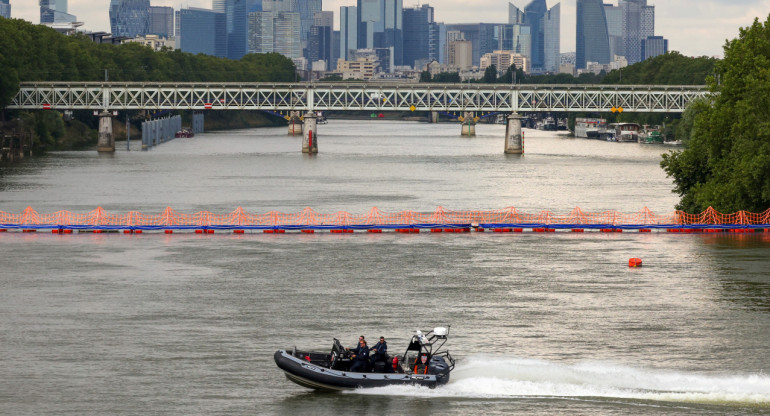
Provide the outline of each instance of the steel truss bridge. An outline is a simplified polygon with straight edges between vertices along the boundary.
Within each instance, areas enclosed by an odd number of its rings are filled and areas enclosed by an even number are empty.
[[[709,95],[705,86],[661,86],[567,85],[393,84],[348,83],[251,84],[239,83],[147,83],[101,82],[97,83],[69,82],[30,82],[21,84],[20,90],[7,109],[104,110],[261,110],[284,111],[428,111],[451,112],[609,112],[619,111],[647,113],[682,113],[693,100]]]

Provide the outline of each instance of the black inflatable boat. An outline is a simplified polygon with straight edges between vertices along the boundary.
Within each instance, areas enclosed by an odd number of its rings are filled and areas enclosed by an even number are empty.
[[[304,387],[320,390],[339,390],[380,387],[395,385],[415,385],[433,388],[447,383],[451,372],[455,366],[455,362],[447,350],[442,350],[449,333],[448,328],[439,327],[424,334],[420,330],[413,335],[404,354],[399,356],[388,356],[383,360],[373,363],[366,372],[350,372],[352,361],[349,353],[335,338],[330,352],[314,352],[298,350],[295,346],[294,350],[279,350],[273,355],[279,368],[283,370],[288,379]]]

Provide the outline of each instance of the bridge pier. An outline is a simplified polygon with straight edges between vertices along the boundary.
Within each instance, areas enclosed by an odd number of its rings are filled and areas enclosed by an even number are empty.
[[[97,151],[100,153],[115,153],[115,140],[113,135],[112,114],[108,111],[105,110],[99,113],[99,123],[98,138]]]
[[[294,136],[303,134],[303,123],[301,117],[301,113],[298,111],[291,111],[290,116],[288,130],[288,135]]]
[[[439,123],[439,112],[435,111],[431,111],[429,114],[429,123],[434,124]]]
[[[302,153],[317,154],[318,152],[317,123],[317,116],[313,111],[309,111],[304,117]]]
[[[515,112],[508,116],[507,121],[505,144],[505,154],[523,154],[523,144],[522,135],[521,116]]]
[[[461,133],[462,136],[467,136],[472,137],[476,136],[476,123],[473,112],[464,112]]]

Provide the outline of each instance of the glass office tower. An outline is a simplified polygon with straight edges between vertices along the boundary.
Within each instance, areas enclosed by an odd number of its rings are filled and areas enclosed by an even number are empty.
[[[195,54],[201,53],[219,57],[225,57],[227,52],[226,17],[224,13],[218,13],[208,9],[190,8],[180,10],[179,15],[181,37],[180,48],[183,52],[187,52]]]
[[[587,62],[596,62],[600,64],[609,64],[611,59],[610,55],[607,25],[604,5],[602,0],[577,0],[577,21],[576,40],[577,44],[576,61],[576,65],[578,69],[585,69]]]
[[[403,65],[403,0],[358,0],[357,7],[358,38],[357,45],[358,49],[393,48],[393,53],[392,57],[395,65]]]
[[[73,15],[67,13],[67,0],[39,0],[40,12],[40,23],[68,23],[75,22],[77,18]]]
[[[11,6],[9,2],[9,0],[0,0],[0,17],[9,18],[10,18],[11,14]]]
[[[150,33],[150,0],[112,0],[110,6],[109,12],[112,35],[116,37],[130,37],[143,36]]]
[[[423,5],[415,8],[407,8],[403,10],[403,25],[404,41],[403,64],[415,68],[415,63],[421,61],[428,61],[431,57],[431,46],[435,45],[434,8],[427,5]]]
[[[162,37],[170,38],[174,36],[174,9],[170,7],[150,6],[150,26],[149,33]]]
[[[358,49],[358,16],[357,7],[353,6],[347,7],[344,6],[340,8],[340,51],[339,58],[345,60],[349,60],[350,55],[350,51]]]

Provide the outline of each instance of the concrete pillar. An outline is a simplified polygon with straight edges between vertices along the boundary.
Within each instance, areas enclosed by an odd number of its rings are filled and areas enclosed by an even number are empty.
[[[439,112],[435,111],[433,111],[429,113],[429,123],[433,124],[438,123],[439,123]]]
[[[470,112],[465,112],[463,118],[461,134],[463,136],[468,136],[472,137],[476,135],[476,122],[474,118],[474,113]]]
[[[318,153],[317,121],[317,117],[315,113],[310,111],[304,116],[304,129],[302,151],[304,153],[314,154]]]
[[[303,135],[303,124],[302,120],[300,116],[301,113],[298,111],[291,111],[290,116],[288,130],[288,135]]]
[[[521,116],[517,113],[512,113],[507,120],[505,143],[505,154],[523,154],[523,142],[522,137]]]
[[[97,148],[98,152],[103,153],[115,153],[115,140],[113,135],[112,122],[112,114],[108,111],[102,111],[99,115],[98,143]]]

